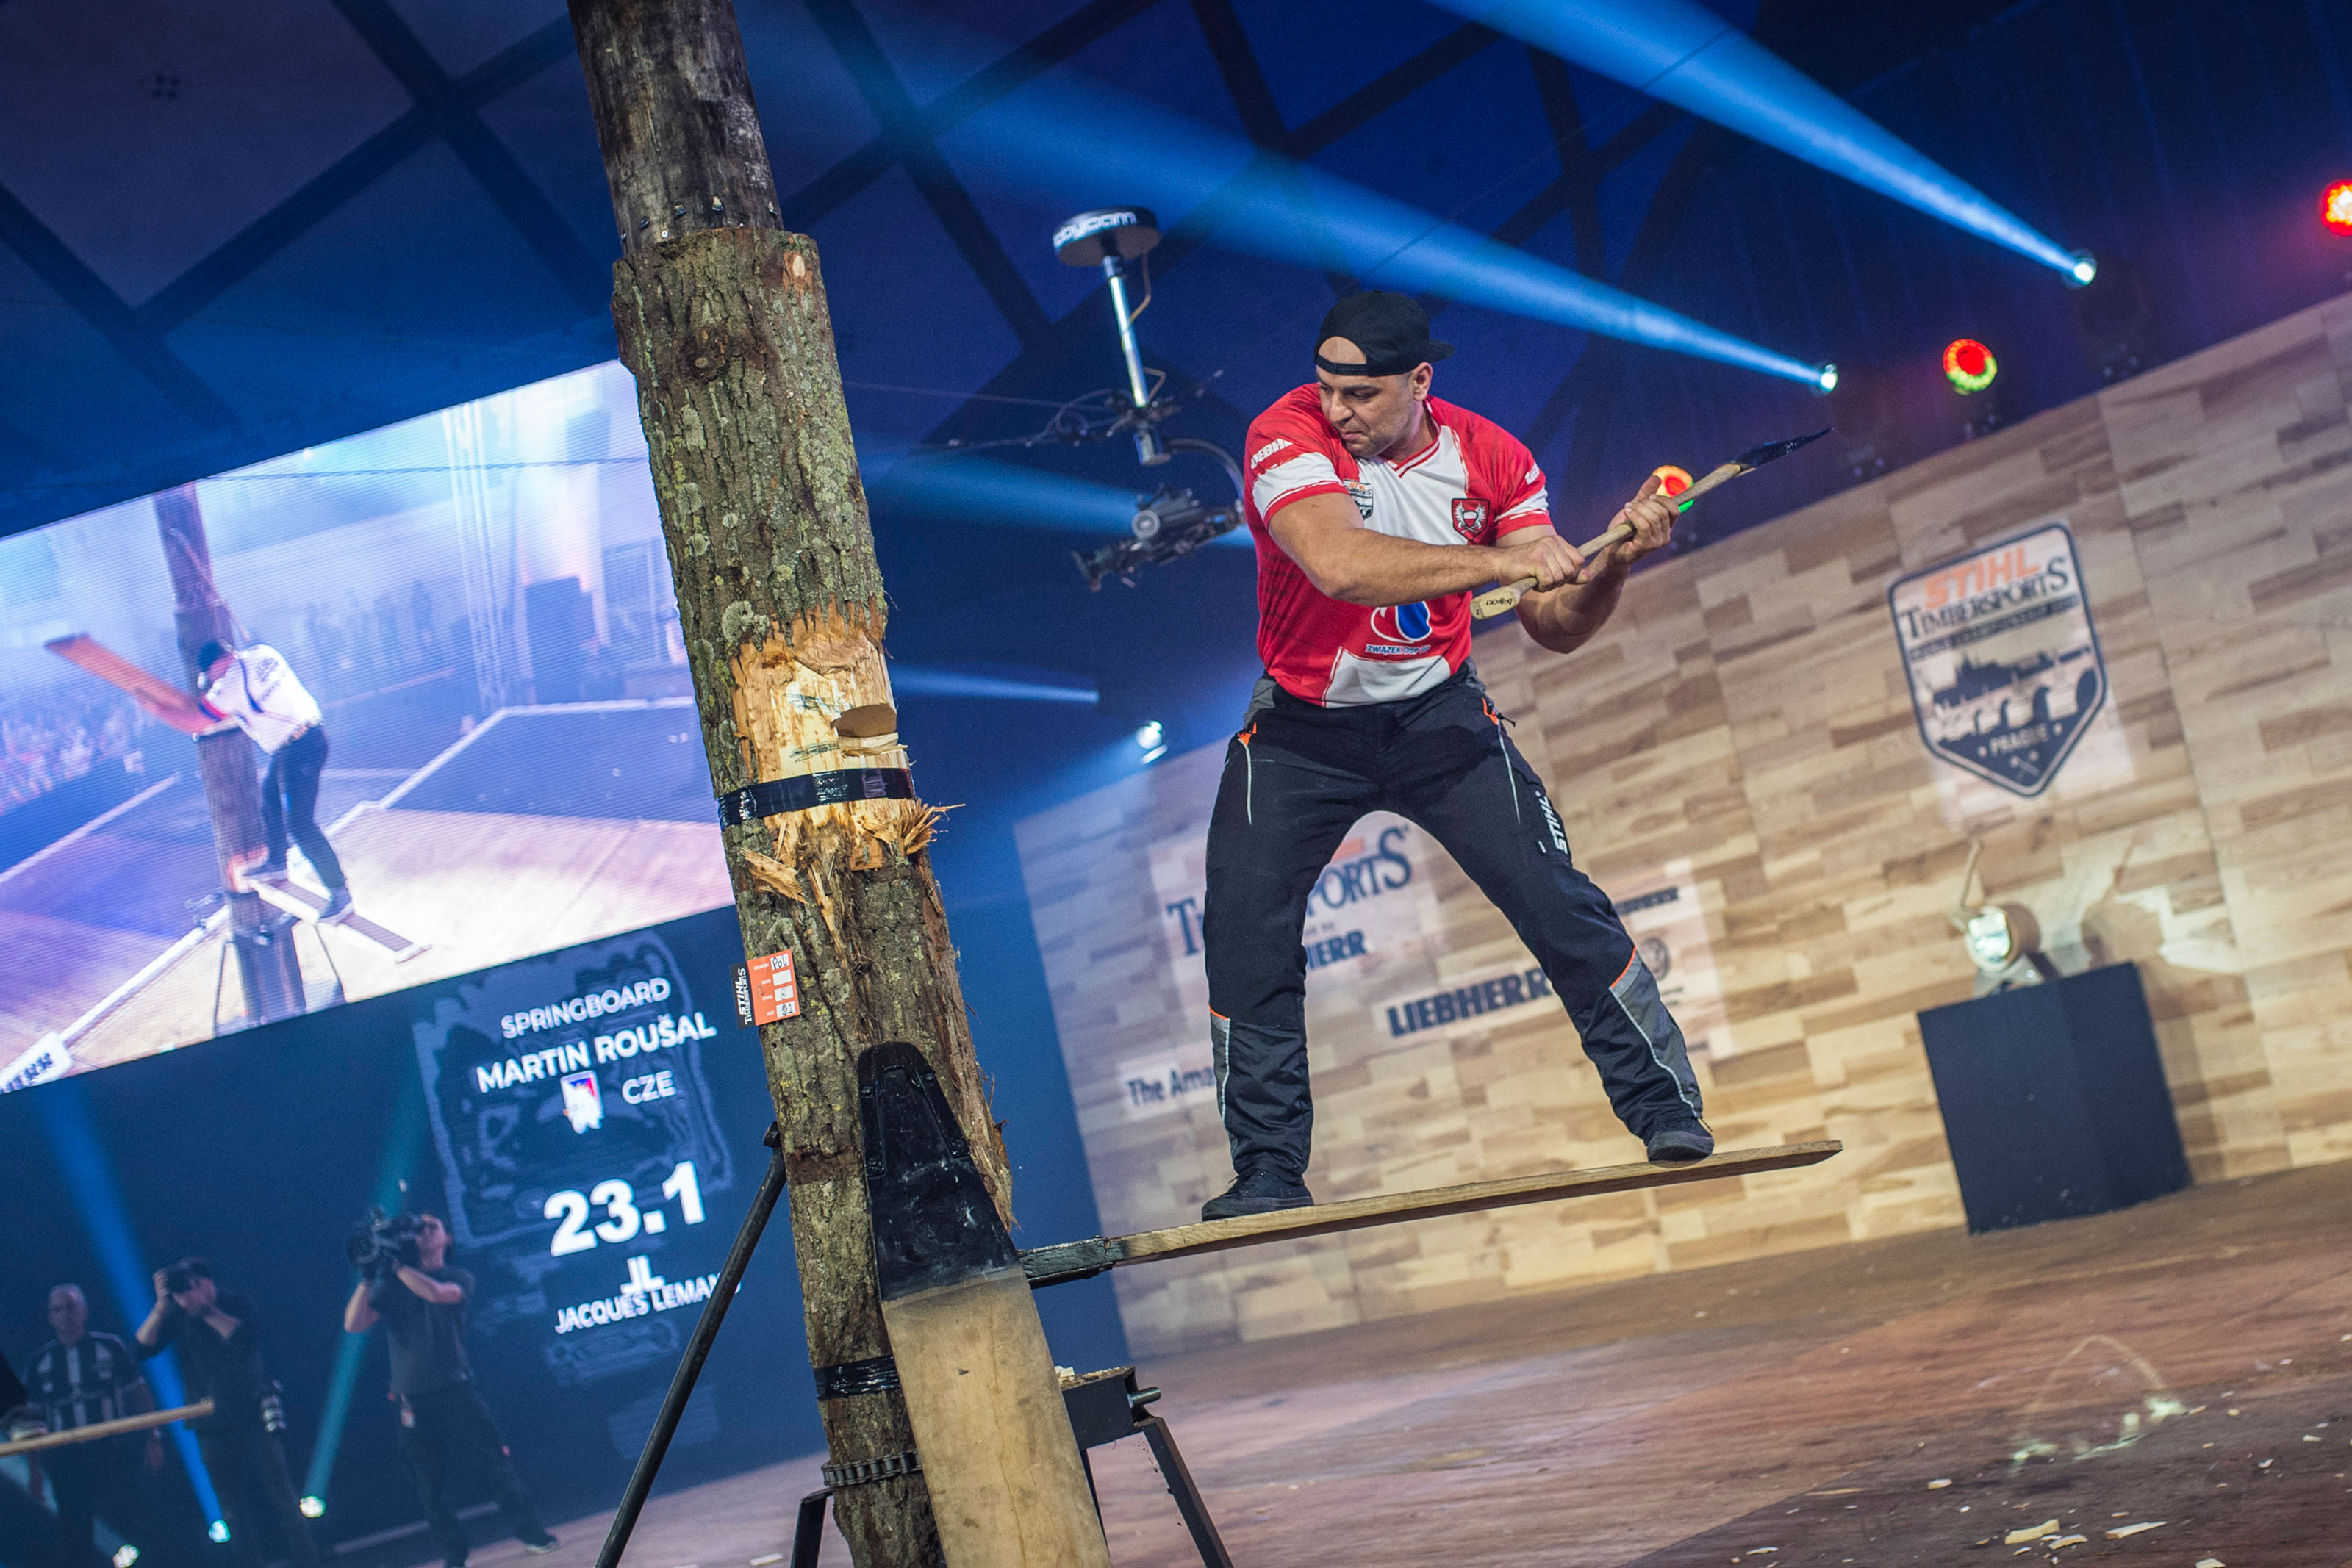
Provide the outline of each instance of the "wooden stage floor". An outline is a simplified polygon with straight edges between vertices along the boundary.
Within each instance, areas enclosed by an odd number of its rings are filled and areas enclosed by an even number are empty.
[[[2270,1568],[2339,1568],[2352,1558],[2352,1163],[2215,1185],[2118,1214],[1980,1238],[1945,1232],[1854,1245],[1165,1359],[1143,1368],[1240,1565],[1475,1565],[1945,1564],[2016,1561],[2005,1533],[2051,1521],[2089,1540],[2023,1560]],[[635,1568],[740,1568],[788,1545],[793,1501],[817,1484],[814,1457],[654,1500],[627,1561]],[[1140,1440],[1094,1452],[1117,1563],[1168,1568],[1196,1562]],[[549,1568],[588,1568],[604,1522],[573,1521]],[[520,1549],[509,1542],[475,1553],[478,1568],[494,1568]],[[2152,1520],[2163,1526],[2111,1542],[2103,1531]],[[849,1561],[829,1529],[825,1563]]]

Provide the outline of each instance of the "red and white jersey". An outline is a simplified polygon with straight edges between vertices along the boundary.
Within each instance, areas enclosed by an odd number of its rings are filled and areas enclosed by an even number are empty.
[[[1292,695],[1328,706],[1401,700],[1438,685],[1464,664],[1470,652],[1472,625],[1468,591],[1402,606],[1366,608],[1324,595],[1274,538],[1266,524],[1283,507],[1306,497],[1333,493],[1352,498],[1367,528],[1436,545],[1492,545],[1505,533],[1549,522],[1544,476],[1523,444],[1489,420],[1432,397],[1425,404],[1437,434],[1423,451],[1397,461],[1354,458],[1321,413],[1318,387],[1312,382],[1286,395],[1254,421],[1247,437],[1245,515],[1256,543],[1260,607],[1259,650],[1268,672]]]

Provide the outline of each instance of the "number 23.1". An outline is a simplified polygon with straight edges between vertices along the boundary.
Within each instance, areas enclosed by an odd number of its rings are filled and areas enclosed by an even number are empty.
[[[625,1180],[613,1178],[599,1182],[586,1193],[570,1189],[555,1191],[547,1197],[542,1216],[562,1220],[551,1239],[550,1252],[557,1257],[593,1249],[600,1239],[615,1244],[630,1240],[643,1230],[655,1233],[666,1228],[666,1217],[656,1210],[649,1217],[636,1207],[633,1186]],[[678,1199],[683,1220],[687,1225],[702,1223],[705,1214],[694,1166],[688,1161],[678,1163],[660,1188],[664,1197]],[[607,1217],[591,1228],[586,1223],[593,1207],[602,1207]]]

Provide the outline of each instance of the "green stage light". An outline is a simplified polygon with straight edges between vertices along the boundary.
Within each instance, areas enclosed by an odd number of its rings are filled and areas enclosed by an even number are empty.
[[[1999,371],[1997,360],[1985,345],[1972,339],[1964,338],[1949,343],[1943,354],[1943,370],[1954,389],[1964,396],[1985,390],[1992,384]]]

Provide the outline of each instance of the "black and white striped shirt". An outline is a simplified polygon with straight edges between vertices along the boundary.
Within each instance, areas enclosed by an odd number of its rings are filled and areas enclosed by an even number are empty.
[[[105,1333],[89,1332],[69,1347],[52,1341],[35,1356],[28,1368],[26,1380],[31,1401],[45,1408],[50,1431],[63,1431],[116,1418],[131,1412],[125,1408],[124,1396],[145,1384],[140,1363],[121,1339]]]

